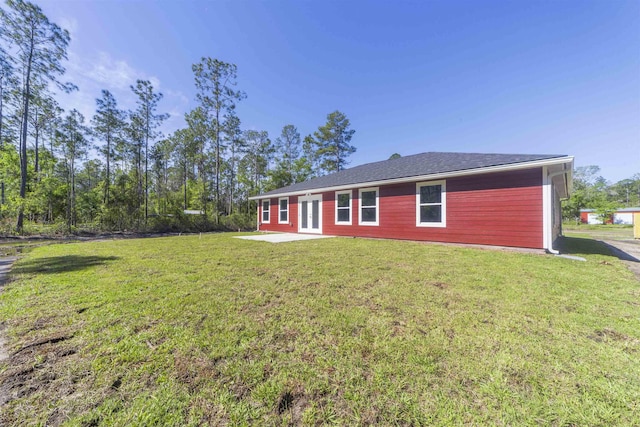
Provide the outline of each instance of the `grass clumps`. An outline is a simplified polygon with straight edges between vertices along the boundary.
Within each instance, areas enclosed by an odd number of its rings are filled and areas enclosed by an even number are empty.
[[[382,424],[427,425],[474,424],[629,425],[640,417],[640,357],[640,285],[618,260],[590,246],[594,241],[567,238],[568,248],[588,259],[586,263],[546,256],[406,242],[339,238],[274,244],[234,239],[234,233],[198,236],[90,242],[36,248],[15,265],[12,279],[0,297],[0,318],[9,337],[11,358],[1,367],[0,379],[7,401],[1,417],[6,424],[133,425],[251,425]]]

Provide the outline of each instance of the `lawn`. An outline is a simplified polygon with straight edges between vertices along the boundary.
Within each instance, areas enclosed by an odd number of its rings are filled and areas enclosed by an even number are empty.
[[[564,223],[563,226],[563,231],[565,235],[576,237],[581,237],[585,236],[602,240],[633,240],[633,225],[623,225],[615,224],[599,225],[579,224],[579,225]]]
[[[10,398],[0,415],[6,425],[346,425],[633,425],[640,419],[640,282],[595,240],[572,238],[565,245],[574,253],[588,258],[586,263],[550,256],[398,241],[339,238],[276,244],[235,239],[230,234],[99,241],[36,247],[21,258],[0,298],[0,319],[9,343],[11,359],[0,367],[1,393]]]

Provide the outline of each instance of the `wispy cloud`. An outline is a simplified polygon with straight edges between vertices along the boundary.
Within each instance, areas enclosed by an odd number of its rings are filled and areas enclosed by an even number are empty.
[[[167,89],[163,91],[165,104],[167,108],[165,111],[169,114],[169,118],[165,123],[163,127],[163,132],[167,134],[181,127],[185,126],[184,115],[188,111],[190,99],[183,93],[184,92]]]
[[[82,113],[88,122],[95,113],[96,99],[100,97],[103,89],[109,90],[114,95],[121,109],[132,110],[136,108],[136,98],[130,88],[138,79],[150,81],[156,90],[163,93],[164,97],[159,106],[159,113],[169,113],[170,117],[162,127],[163,134],[168,134],[184,125],[183,115],[188,107],[189,99],[183,92],[169,88],[163,88],[160,79],[141,70],[136,69],[124,60],[115,58],[106,52],[98,52],[92,56],[80,56],[72,50],[69,53],[69,59],[66,65],[67,71],[63,80],[72,82],[77,85],[79,90],[69,94],[59,93],[57,98],[65,110],[76,109]]]
[[[67,16],[63,16],[58,20],[58,24],[62,29],[66,29],[70,35],[72,40],[74,40],[78,32],[79,25],[77,20],[75,18]]]
[[[114,59],[107,52],[99,52],[97,58],[90,64],[84,64],[89,67],[83,70],[87,77],[105,86],[122,90],[127,89],[139,79],[144,80],[149,80],[157,90],[160,86],[160,82],[158,78],[144,73],[131,67],[126,61]]]

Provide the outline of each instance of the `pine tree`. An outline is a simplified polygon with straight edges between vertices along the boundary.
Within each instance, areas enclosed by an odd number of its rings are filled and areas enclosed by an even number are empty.
[[[269,189],[273,189],[283,187],[294,183],[301,182],[309,178],[311,174],[311,165],[306,156],[300,156],[302,146],[300,135],[294,125],[285,125],[282,130],[281,135],[276,141],[276,152],[277,158],[275,168],[269,171],[270,182]]]
[[[346,115],[337,110],[327,115],[327,123],[319,128],[313,135],[312,142],[315,146],[315,154],[318,158],[320,163],[320,168],[326,172],[334,172],[343,170],[348,163],[347,159],[352,154],[356,152],[356,147],[349,144],[356,130],[349,129],[350,123]]]
[[[19,205],[16,226],[17,233],[22,233],[23,227],[24,209],[23,205],[26,194],[28,174],[27,161],[27,139],[29,123],[30,105],[32,98],[32,86],[39,81],[50,81],[55,83],[64,90],[72,90],[74,85],[62,84],[58,81],[58,76],[62,75],[65,70],[61,63],[67,56],[66,50],[70,39],[68,32],[49,20],[44,14],[39,6],[23,0],[7,0],[8,11],[0,9],[0,36],[8,43],[20,77],[20,95],[21,127],[19,137],[20,169],[21,180],[20,187],[20,198],[24,201]]]
[[[246,175],[251,178],[251,182],[249,191],[250,195],[259,194],[262,190],[262,183],[268,172],[269,164],[275,150],[268,136],[268,131],[261,131],[249,130],[244,133],[248,148],[247,153],[243,159],[243,163],[247,171]]]
[[[96,99],[97,109],[92,121],[93,130],[93,134],[101,140],[104,145],[98,147],[100,153],[104,156],[106,169],[104,186],[103,201],[104,205],[108,208],[110,203],[110,191],[112,180],[111,166],[112,160],[115,156],[115,147],[118,141],[121,137],[124,129],[125,113],[118,109],[115,97],[107,90],[102,90],[102,98]]]
[[[7,109],[7,103],[10,93],[16,88],[18,83],[11,57],[9,57],[6,51],[0,47],[0,149],[2,148],[7,138],[5,120]]]
[[[188,126],[188,132],[186,136],[191,139],[186,146],[189,151],[189,157],[192,158],[198,170],[198,176],[200,183],[200,206],[206,216],[207,212],[207,203],[209,196],[207,173],[210,167],[209,156],[207,149],[207,143],[210,129],[205,112],[202,107],[198,107],[184,116]]]
[[[247,147],[246,141],[243,137],[240,127],[240,120],[237,116],[233,115],[226,120],[225,132],[230,154],[228,160],[228,167],[227,171],[228,177],[228,214],[232,214],[234,210],[234,205],[237,194],[236,188],[237,186],[238,166],[240,160],[246,151]]]
[[[156,114],[158,103],[163,97],[162,93],[155,93],[151,82],[144,80],[136,80],[136,86],[131,86],[131,90],[136,94],[138,107],[134,114],[137,119],[135,123],[139,126],[138,133],[142,140],[144,148],[144,204],[145,208],[144,215],[146,223],[148,216],[148,176],[149,146],[157,138],[161,135],[158,129],[164,120],[168,118],[168,114]]]
[[[68,228],[70,232],[73,225],[76,225],[77,220],[76,203],[76,169],[78,162],[86,156],[89,145],[89,141],[87,137],[89,130],[84,124],[84,116],[76,110],[74,108],[64,119],[58,132],[57,141],[66,167],[68,192],[67,193],[67,210],[66,215]]]
[[[200,62],[191,66],[195,76],[195,84],[198,91],[197,98],[203,111],[207,118],[207,122],[210,127],[211,142],[213,147],[215,188],[214,192],[216,207],[215,214],[217,223],[219,220],[218,215],[222,210],[222,203],[220,185],[220,181],[223,159],[225,130],[228,126],[226,122],[234,117],[235,103],[245,98],[245,94],[239,90],[235,90],[237,74],[237,69],[236,65],[228,63],[215,59],[203,57]]]

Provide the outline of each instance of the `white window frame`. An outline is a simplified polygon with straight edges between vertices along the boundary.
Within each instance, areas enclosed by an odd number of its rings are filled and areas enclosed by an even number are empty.
[[[352,190],[345,190],[341,191],[335,191],[335,225],[352,225],[352,213],[353,205],[352,201],[353,197],[353,193]],[[349,217],[348,221],[339,221],[338,213],[339,209],[338,204],[338,199],[341,194],[349,194],[349,204],[348,208],[349,212]],[[340,209],[346,209],[344,206]]]
[[[278,199],[278,224],[288,224],[289,222],[289,197],[282,197]],[[282,199],[287,201],[287,206],[286,210],[282,210],[281,207],[281,203]],[[281,217],[282,212],[286,212],[286,220],[282,220]]]
[[[380,207],[379,198],[379,187],[370,187],[368,188],[363,188],[359,189],[359,204],[358,208],[359,210],[358,214],[359,218],[359,225],[366,226],[378,226],[379,224]],[[376,212],[376,219],[374,223],[369,221],[365,222],[362,221],[362,210],[364,206],[362,204],[362,192],[371,192],[375,190],[376,196],[376,206],[375,204]]]
[[[428,181],[416,183],[416,227],[439,227],[441,228],[446,227],[446,180],[438,180],[436,181]],[[441,203],[430,203],[420,204],[420,188],[424,186],[434,186],[439,184],[441,187]],[[420,208],[422,205],[427,206],[434,206],[441,205],[441,222],[421,222]]]
[[[265,224],[269,224],[270,222],[270,211],[271,213],[270,205],[271,207],[270,199],[263,199],[261,202],[261,223]],[[269,208],[265,211],[265,203],[267,203]],[[267,218],[265,221],[264,217],[264,213],[266,212],[267,214]]]

